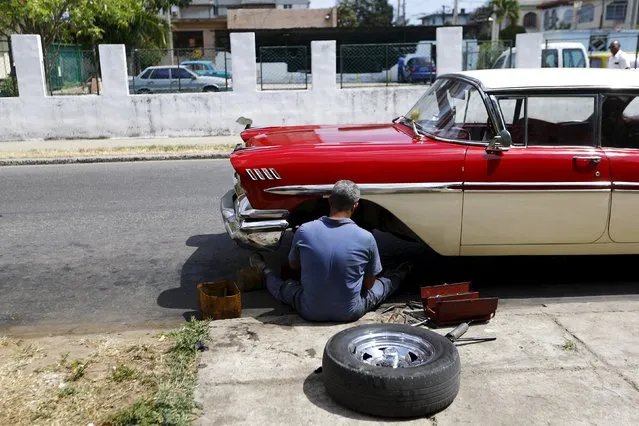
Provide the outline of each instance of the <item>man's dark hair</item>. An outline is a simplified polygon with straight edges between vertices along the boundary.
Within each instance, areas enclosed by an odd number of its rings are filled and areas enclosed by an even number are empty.
[[[341,211],[350,211],[360,199],[360,189],[355,183],[349,180],[340,180],[335,184],[329,197],[329,204],[334,210]]]

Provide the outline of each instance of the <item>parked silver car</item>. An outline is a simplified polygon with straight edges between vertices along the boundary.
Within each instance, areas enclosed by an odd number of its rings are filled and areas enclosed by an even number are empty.
[[[232,89],[231,80],[218,77],[206,76],[199,76],[187,68],[180,66],[155,66],[147,68],[138,75],[129,80],[129,91],[134,94],[157,93],[192,92],[215,92],[228,90]]]

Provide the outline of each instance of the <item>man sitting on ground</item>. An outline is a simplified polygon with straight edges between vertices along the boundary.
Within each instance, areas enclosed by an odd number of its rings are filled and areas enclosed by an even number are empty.
[[[351,219],[360,199],[360,188],[353,181],[341,180],[336,183],[329,198],[330,215],[300,226],[295,234],[289,256],[290,269],[301,270],[301,281],[279,279],[266,265],[260,253],[253,253],[250,258],[250,265],[264,274],[267,289],[277,300],[292,307],[307,321],[355,321],[369,311],[374,309],[395,292],[409,271],[409,267],[404,264],[395,272],[385,277],[379,276],[382,268],[376,241],[371,233],[361,228]]]

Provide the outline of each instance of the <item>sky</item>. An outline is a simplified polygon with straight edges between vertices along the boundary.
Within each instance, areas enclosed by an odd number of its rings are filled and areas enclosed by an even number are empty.
[[[447,11],[451,11],[454,4],[453,0],[441,0],[437,1],[431,0],[406,0],[406,16],[410,24],[419,24],[418,17],[435,12],[441,12],[442,6],[446,6]],[[468,12],[489,2],[486,0],[459,0],[458,9],[465,8]],[[310,7],[315,8],[332,7],[336,5],[336,0],[310,0]],[[389,0],[389,2],[394,8],[396,14],[397,4],[397,0]]]

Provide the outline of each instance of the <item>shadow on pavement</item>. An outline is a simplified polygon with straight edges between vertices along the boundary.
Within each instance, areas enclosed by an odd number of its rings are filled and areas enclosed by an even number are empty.
[[[250,251],[239,248],[225,233],[190,236],[186,242],[187,246],[197,248],[182,266],[180,287],[163,291],[157,298],[157,304],[162,307],[172,309],[184,309],[183,317],[188,320],[192,317],[200,318],[197,286],[198,282],[210,282],[228,279],[235,280],[239,269],[247,266],[247,261]],[[242,309],[252,316],[261,314],[278,315],[290,312],[286,307],[280,304],[265,291],[258,291],[242,294]]]
[[[416,266],[410,278],[388,302],[419,298],[419,290],[421,286],[467,281],[472,281],[474,289],[481,292],[483,296],[507,299],[639,295],[636,267],[639,256],[533,256],[452,258],[441,257],[422,244],[403,241],[385,233],[375,232],[383,265],[389,268],[407,260]],[[238,247],[225,233],[192,236],[186,242],[187,246],[197,248],[182,266],[180,287],[164,291],[157,297],[158,306],[174,309],[185,309],[184,316],[187,321],[191,316],[199,317],[198,295],[196,286],[198,282],[235,279],[238,270],[247,266],[249,251]],[[242,293],[243,316],[255,317],[271,323],[274,316],[292,314],[293,310],[277,302],[266,290]],[[287,258],[291,235],[287,234],[280,249],[274,253],[266,254],[267,264],[276,271]]]
[[[439,256],[423,244],[404,242],[388,234],[375,232],[384,266],[390,266],[406,260],[414,264],[415,268],[409,280],[401,289],[404,295],[414,293],[417,300],[420,286],[468,281],[472,282],[473,288],[481,292],[482,296],[493,296],[506,299],[639,295],[638,275],[636,266],[639,262],[639,256],[624,255],[614,256],[517,256],[456,258]]]

